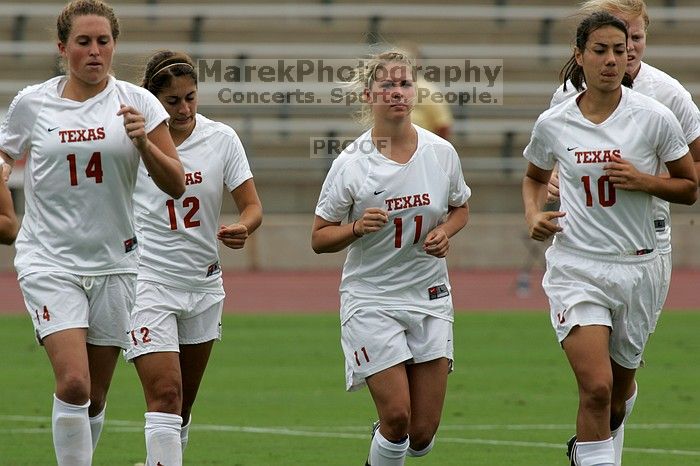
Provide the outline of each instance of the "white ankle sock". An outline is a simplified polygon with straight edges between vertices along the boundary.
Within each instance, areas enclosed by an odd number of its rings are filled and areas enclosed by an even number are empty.
[[[58,466],[90,466],[92,459],[92,447],[88,411],[89,401],[83,405],[75,405],[59,400],[54,393],[54,398],[52,414],[52,430],[54,447]]]
[[[169,466],[182,466],[182,454],[180,438],[180,433],[182,421],[181,416],[173,414],[157,412],[147,412],[145,415],[145,434],[147,455],[149,466],[154,466],[159,463]]]

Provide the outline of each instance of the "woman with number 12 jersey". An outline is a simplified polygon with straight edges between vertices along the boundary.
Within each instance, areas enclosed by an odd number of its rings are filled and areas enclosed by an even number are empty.
[[[262,211],[243,146],[234,130],[222,123],[213,121],[197,113],[197,76],[192,59],[187,55],[166,50],[153,55],[146,66],[142,85],[162,103],[170,117],[170,131],[185,169],[186,192],[180,199],[173,199],[156,188],[145,166],[140,167],[134,201],[138,239],[142,245],[134,309],[131,315],[130,334],[131,345],[126,354],[127,359],[134,362],[144,390],[147,408],[145,415],[146,464],[180,465],[189,437],[190,415],[214,342],[221,336],[221,318],[225,296],[219,261],[217,238],[230,248],[242,249],[249,235],[262,223]],[[224,187],[231,195],[241,215],[235,224],[218,226]]]

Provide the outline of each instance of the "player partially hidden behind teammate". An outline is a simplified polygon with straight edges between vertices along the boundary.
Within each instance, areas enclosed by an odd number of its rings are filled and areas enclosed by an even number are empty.
[[[97,0],[76,0],[65,7],[57,19],[58,49],[67,66],[68,74],[22,90],[13,101],[0,131],[0,155],[7,161],[18,158],[29,150],[25,171],[26,210],[16,244],[17,252],[15,263],[24,300],[39,339],[45,348],[53,369],[56,382],[52,417],[53,439],[58,465],[89,466],[102,427],[106,396],[121,347],[127,349],[128,315],[133,303],[137,266],[137,244],[133,223],[132,196],[140,160],[148,167],[158,187],[176,199],[185,191],[184,173],[166,124],[167,114],[155,97],[142,88],[117,80],[109,74],[120,27],[111,7]]]
[[[642,61],[646,50],[646,32],[650,22],[645,2],[641,0],[588,0],[581,5],[581,11],[588,14],[598,11],[606,11],[624,22],[628,27],[627,62],[627,72],[633,79],[633,90],[657,100],[671,110],[681,126],[695,164],[696,173],[700,179],[700,113],[690,94],[678,81],[662,71]],[[672,261],[670,213],[670,204],[666,201],[654,196],[653,201],[654,205],[653,218],[656,231],[657,247],[663,263],[662,298],[659,303],[658,313],[662,311],[671,281]],[[635,380],[634,384],[615,387],[615,390],[625,388],[627,393],[614,394],[611,407],[611,428],[613,433],[616,455],[616,466],[621,466],[625,423],[630,415],[637,397],[637,385]],[[568,81],[558,88],[554,94],[551,103],[552,107],[574,96],[580,92]],[[549,182],[549,201],[558,201],[558,177],[555,169]]]
[[[357,71],[356,81],[361,90],[372,127],[347,148],[334,162],[321,191],[312,232],[312,247],[316,253],[337,252],[349,247],[340,288],[342,348],[345,356],[347,390],[356,390],[366,383],[377,408],[379,423],[372,440],[367,464],[374,466],[404,465],[405,456],[423,456],[431,450],[440,420],[453,353],[453,310],[445,257],[448,253],[450,238],[467,224],[470,190],[464,180],[458,155],[447,141],[411,123],[410,113],[415,94],[413,64],[401,52],[385,52],[374,57]]]
[[[141,165],[134,198],[137,233],[142,250],[138,276],[136,300],[130,326],[131,345],[126,357],[134,362],[143,387],[147,405],[145,432],[148,465],[182,465],[182,454],[187,443],[191,410],[215,340],[220,339],[224,294],[216,237],[232,249],[242,249],[249,235],[262,223],[262,210],[242,144],[234,130],[197,113],[197,75],[192,60],[185,54],[163,51],[152,56],[147,63],[142,85],[158,98],[170,115],[170,133],[176,145],[186,173],[186,191],[180,200],[158,191],[145,167]],[[240,214],[238,222],[220,228],[218,222],[225,188],[231,194]]]
[[[614,466],[616,458],[611,429],[611,405],[625,402],[624,395],[634,388],[634,375],[638,367],[663,294],[663,270],[652,219],[654,195],[671,202],[693,204],[697,197],[697,178],[682,129],[670,110],[654,100],[621,86],[627,63],[627,30],[624,23],[608,13],[600,12],[588,16],[578,25],[574,55],[566,67],[565,76],[576,88],[585,92],[543,113],[534,127],[531,140],[524,153],[529,162],[523,185],[525,212],[531,238],[541,241],[555,234],[554,244],[546,252],[547,269],[542,283],[550,302],[552,324],[576,377],[580,397],[575,441],[571,446],[571,464],[579,466]],[[556,161],[559,165],[561,212],[543,212],[549,178]],[[664,163],[669,177],[657,176]]]
[[[0,244],[4,244],[9,245],[13,243],[16,238],[19,227],[19,223],[15,213],[14,206],[11,194],[7,186],[7,178],[9,178],[10,167],[0,159]]]

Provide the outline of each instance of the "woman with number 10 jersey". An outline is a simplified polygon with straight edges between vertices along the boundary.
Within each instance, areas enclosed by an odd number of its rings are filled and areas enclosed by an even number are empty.
[[[611,405],[622,402],[633,384],[650,332],[654,327],[663,293],[663,269],[653,222],[653,196],[677,203],[693,204],[697,197],[697,183],[693,162],[680,125],[670,110],[655,100],[622,86],[630,77],[626,74],[628,33],[625,23],[607,12],[596,12],[582,20],[577,29],[574,53],[563,73],[581,93],[577,96],[544,112],[537,120],[524,155],[529,162],[523,182],[525,215],[531,237],[541,242],[555,234],[553,245],[546,252],[547,270],[543,279],[543,287],[549,299],[551,322],[576,378],[580,398],[575,436],[568,443],[569,464],[577,466],[615,466],[618,462],[611,420]],[[543,211],[549,179],[555,163],[559,164],[561,212]],[[658,176],[663,164],[668,169],[669,177]]]
[[[242,144],[233,129],[221,123],[210,120],[197,113],[197,76],[190,56],[169,51],[161,51],[153,55],[147,63],[142,85],[161,102],[170,115],[170,131],[185,169],[186,191],[180,199],[173,199],[156,188],[145,166],[141,165],[134,198],[136,226],[141,249],[135,306],[131,316],[130,347],[125,356],[135,364],[146,398],[145,430],[147,464],[180,465],[189,436],[190,415],[214,342],[220,338],[224,294],[216,237],[232,249],[243,249],[249,235],[262,223],[262,210]],[[240,214],[237,223],[218,227],[224,189],[231,194]]]

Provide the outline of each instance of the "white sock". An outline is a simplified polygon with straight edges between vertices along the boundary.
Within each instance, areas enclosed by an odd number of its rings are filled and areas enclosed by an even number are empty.
[[[190,413],[190,415],[188,421],[185,425],[181,427],[180,437],[181,443],[181,447],[184,457],[184,452],[188,443],[188,441],[189,429],[192,421],[192,417]]]
[[[612,432],[613,442],[615,453],[615,466],[621,466],[624,440],[624,432],[625,424],[633,409],[637,397],[638,389],[635,381],[635,389],[633,394],[625,403],[625,413],[623,421],[619,427]]]
[[[388,440],[383,437],[378,429],[374,435],[370,448],[369,458],[371,466],[403,466],[406,454],[409,444],[409,440],[407,436],[401,443],[395,443]]]
[[[613,441],[610,437],[609,439],[601,441],[583,442],[577,441],[576,446],[575,458],[577,466],[614,466],[614,461],[615,453],[613,447]]]
[[[159,463],[166,466],[182,466],[182,453],[180,441],[180,434],[182,419],[179,415],[157,412],[147,412],[145,415],[145,434],[148,463],[149,466],[155,466]]]
[[[94,453],[101,434],[105,418],[106,404],[102,411],[98,415],[89,418],[90,427],[92,444],[92,450]]]
[[[62,401],[54,395],[52,415],[52,430],[54,447],[58,466],[90,466],[92,459],[92,447],[88,411],[89,401],[83,405],[74,405]]]
[[[409,445],[409,447],[407,451],[407,456],[412,457],[421,457],[426,455],[431,451],[434,446],[435,441],[435,437],[434,436],[428,446],[421,450],[416,450],[412,449]]]

